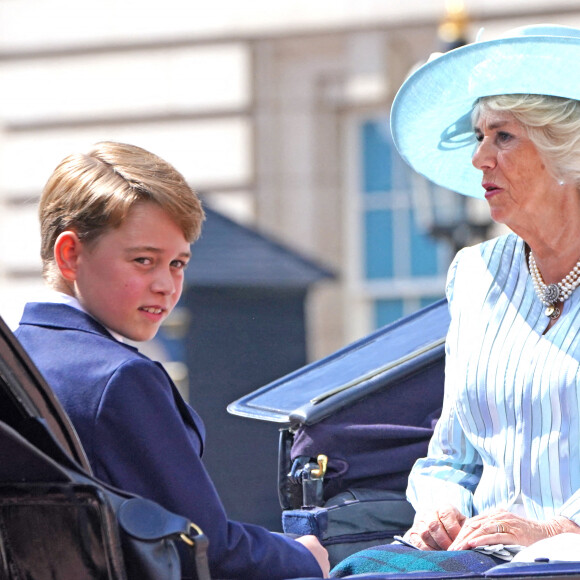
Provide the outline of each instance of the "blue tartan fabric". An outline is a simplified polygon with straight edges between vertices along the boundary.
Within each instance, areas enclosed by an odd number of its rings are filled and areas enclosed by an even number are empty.
[[[341,578],[349,575],[374,573],[405,574],[412,572],[426,572],[430,578],[439,576],[444,577],[480,574],[504,561],[500,559],[473,551],[423,551],[396,544],[387,544],[363,550],[346,558],[332,569],[330,576],[334,578]]]

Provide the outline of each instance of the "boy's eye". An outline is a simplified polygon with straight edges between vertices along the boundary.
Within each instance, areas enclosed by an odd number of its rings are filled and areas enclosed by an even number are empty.
[[[187,268],[188,262],[180,260],[175,260],[171,263],[172,267],[179,269],[183,269]]]
[[[151,258],[145,257],[139,257],[134,260],[138,263],[145,265],[150,265],[152,262]]]

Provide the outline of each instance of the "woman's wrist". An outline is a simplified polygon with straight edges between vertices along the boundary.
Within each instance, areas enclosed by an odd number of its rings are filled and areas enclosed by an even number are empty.
[[[552,519],[546,522],[545,526],[547,537],[552,537],[564,533],[580,533],[580,527],[571,520],[563,516],[557,516]]]

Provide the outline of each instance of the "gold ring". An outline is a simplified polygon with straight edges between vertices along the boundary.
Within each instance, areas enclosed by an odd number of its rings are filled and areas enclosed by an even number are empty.
[[[502,523],[497,523],[496,526],[496,533],[500,534],[501,533],[506,533],[506,529],[504,527]]]

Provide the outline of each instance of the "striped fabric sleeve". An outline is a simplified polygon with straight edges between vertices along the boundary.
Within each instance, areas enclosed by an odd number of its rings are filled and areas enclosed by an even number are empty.
[[[406,496],[417,512],[431,511],[447,504],[452,504],[462,513],[467,516],[473,515],[473,493],[480,480],[482,465],[479,455],[467,439],[455,411],[455,401],[452,353],[455,338],[452,323],[447,339],[446,348],[447,360],[446,365],[445,392],[442,413],[430,443],[427,457],[417,460],[410,474]],[[446,292],[449,303],[452,304],[455,275],[458,261],[462,253],[461,251],[453,262],[449,270]]]
[[[481,474],[481,460],[464,436],[460,425],[452,409],[444,409],[430,444],[427,457],[418,460],[411,471],[406,496],[417,512],[431,511],[447,504],[452,504],[462,513],[468,517],[472,515],[473,493],[479,482]]]
[[[566,501],[560,509],[558,514],[569,519],[575,523],[576,525],[580,526],[580,491],[577,491]]]

